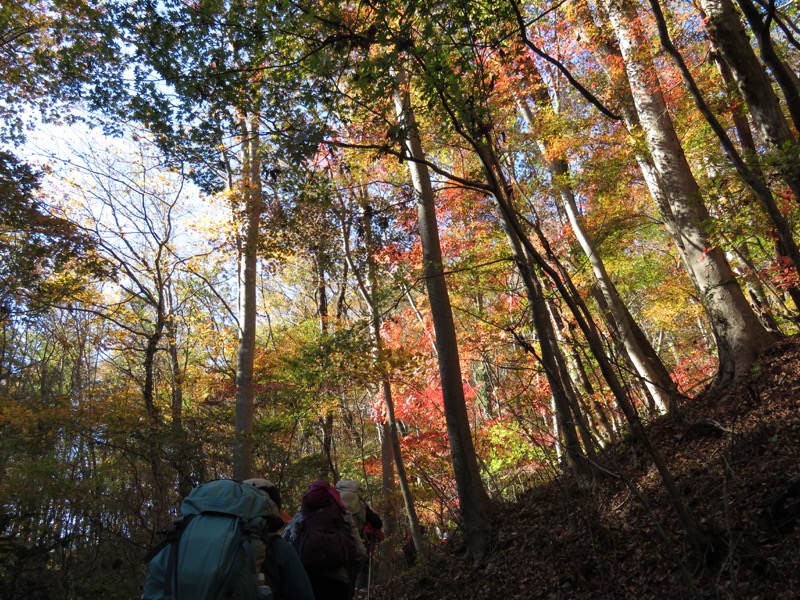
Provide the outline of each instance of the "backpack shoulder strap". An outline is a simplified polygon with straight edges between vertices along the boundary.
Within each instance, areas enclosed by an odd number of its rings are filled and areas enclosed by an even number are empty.
[[[160,552],[166,547],[174,542],[179,540],[184,529],[195,515],[186,515],[177,519],[162,531],[165,535],[165,539],[154,547],[144,556],[143,561],[148,563]]]

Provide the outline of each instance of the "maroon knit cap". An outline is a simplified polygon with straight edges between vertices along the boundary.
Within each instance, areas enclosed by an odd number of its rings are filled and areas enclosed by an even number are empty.
[[[306,491],[302,494],[301,503],[303,507],[312,509],[321,508],[327,506],[332,498],[340,508],[342,513],[347,512],[337,490],[331,486],[329,482],[322,480],[318,480],[311,484]]]

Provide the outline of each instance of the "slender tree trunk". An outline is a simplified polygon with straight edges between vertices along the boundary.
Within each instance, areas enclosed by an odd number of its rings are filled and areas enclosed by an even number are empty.
[[[770,190],[760,174],[750,169],[737,151],[727,132],[705,101],[683,57],[671,41],[666,21],[658,0],[649,0],[657,24],[662,45],[667,52],[671,56],[681,72],[685,82],[699,110],[717,136],[726,154],[733,164],[736,171],[751,188],[769,216],[777,232],[781,246],[779,256],[788,255],[796,270],[800,270],[800,252],[794,240],[791,227],[779,209]]]
[[[455,327],[444,272],[436,218],[434,196],[408,94],[408,81],[406,73],[400,69],[397,76],[397,86],[394,92],[394,101],[397,114],[406,136],[405,147],[411,159],[408,164],[415,191],[423,253],[424,271],[436,338],[436,345],[451,455],[468,549],[474,560],[480,560],[486,553],[490,538],[490,501],[480,476],[466,408]]]
[[[539,359],[545,371],[553,401],[553,407],[569,464],[580,486],[586,488],[591,486],[593,478],[593,470],[588,463],[579,443],[576,425],[581,416],[572,413],[571,407],[578,404],[570,401],[569,395],[573,388],[567,388],[568,382],[563,379],[557,355],[560,351],[555,341],[555,335],[540,281],[531,260],[521,243],[515,226],[512,222],[513,213],[500,210],[500,213],[507,238],[519,273],[525,287],[533,321],[539,342],[541,355]],[[492,150],[475,143],[475,148],[483,164],[486,176],[495,198],[501,205],[512,206],[511,192],[503,177],[502,168]],[[587,452],[594,452],[591,435],[585,441]],[[524,340],[518,338],[518,342],[525,344]]]
[[[165,322],[165,333],[168,344],[168,353],[172,378],[171,413],[172,442],[175,467],[178,475],[178,487],[181,498],[185,498],[191,491],[193,483],[191,476],[187,441],[182,420],[184,370],[181,364],[178,345],[177,316],[173,300],[173,286],[169,285],[166,290],[166,295],[169,306],[169,310]]]
[[[548,325],[551,336],[550,342],[563,386],[565,390],[569,408],[583,444],[584,453],[594,462],[598,461],[595,438],[592,433],[589,426],[589,420],[582,410],[585,403],[582,402],[569,371],[555,324],[556,320],[556,310],[552,299],[547,299],[545,304],[548,315]]]
[[[380,329],[381,319],[377,298],[378,281],[373,251],[371,222],[368,213],[365,218],[364,230],[368,252],[368,267],[369,289],[363,289],[365,299],[367,299],[371,315],[371,324],[375,355],[381,373],[381,389],[386,409],[389,441],[389,446],[396,468],[402,497],[413,541],[419,556],[425,556],[425,550],[419,521],[402,454],[390,379],[386,367],[384,344]],[[392,477],[390,461],[384,477],[385,498],[393,513],[394,481]],[[396,520],[392,513],[392,521]]]
[[[549,154],[544,142],[540,141],[541,151],[561,200],[562,208],[568,219],[578,243],[589,260],[595,279],[609,309],[610,317],[615,323],[625,350],[644,384],[647,388],[659,411],[674,410],[676,402],[676,387],[663,363],[622,300],[590,238],[584,229],[573,191],[568,184],[568,167],[564,159],[545,159]],[[519,104],[524,118],[532,129],[534,124],[534,116],[528,104],[521,100]]]
[[[389,538],[397,531],[398,521],[394,497],[396,492],[395,473],[395,461],[391,426],[388,420],[378,424],[378,431],[381,443],[381,475],[382,487],[381,491],[384,510],[384,530]]]
[[[578,388],[583,392],[575,396],[583,402],[583,412],[592,429],[595,438],[612,442],[616,440],[616,434],[613,425],[608,417],[606,408],[598,401],[595,389],[587,374],[583,359],[576,348],[576,342],[571,332],[565,333],[564,320],[560,314],[558,307],[550,303],[551,313],[559,347],[566,348],[567,354],[565,358],[569,366],[570,377],[574,388]],[[603,429],[604,435],[599,431],[599,427]]]
[[[699,556],[704,556],[709,544],[709,539],[699,528],[693,517],[682,500],[674,480],[662,456],[648,435],[624,387],[610,364],[602,346],[599,335],[593,322],[584,317],[584,313],[577,304],[578,295],[567,290],[561,278],[542,257],[525,234],[514,207],[509,203],[505,193],[494,194],[504,222],[512,231],[524,249],[527,257],[546,273],[572,311],[577,323],[583,332],[603,374],[630,426],[634,435],[641,441],[650,455],[662,479],[672,506],[687,535]],[[484,165],[498,165],[496,161],[489,160],[479,145],[473,142],[473,146],[479,154]],[[494,174],[502,174],[502,170],[485,169],[490,180]],[[549,245],[537,227],[540,241],[545,245],[545,249],[549,251]],[[497,190],[505,189],[496,181],[490,188]]]
[[[158,346],[163,336],[165,323],[163,296],[163,290],[158,290],[158,304],[154,308],[156,311],[156,320],[153,330],[147,338],[147,342],[145,346],[144,367],[144,374],[145,378],[142,388],[142,392],[146,409],[151,420],[154,425],[158,425],[158,419],[159,411],[155,404],[155,358],[158,351]]]
[[[719,49],[713,40],[708,40],[710,54],[719,73],[727,94],[727,99],[726,103],[734,125],[742,152],[751,162],[751,168],[759,177],[763,177],[757,159],[757,149],[752,130],[747,118],[747,111],[730,68],[723,58]],[[705,19],[705,14],[700,7],[697,7],[701,14]]]
[[[253,456],[254,399],[253,376],[255,346],[257,268],[257,249],[263,200],[263,193],[260,176],[261,168],[261,158],[259,136],[259,121],[257,113],[241,117],[240,132],[242,147],[242,164],[240,178],[233,193],[238,194],[241,207],[238,217],[239,228],[237,238],[239,266],[239,292],[238,317],[239,339],[237,354],[235,436],[233,454],[233,479],[242,480],[252,476]]]
[[[175,431],[182,431],[182,425],[183,393],[183,369],[181,365],[178,348],[176,315],[173,299],[173,291],[170,285],[166,291],[169,305],[169,312],[165,321],[165,332],[168,344],[168,351],[172,381],[171,406],[171,418],[172,426]]]
[[[396,466],[401,493],[413,540],[419,555],[424,555],[425,551],[418,518],[402,454],[390,379],[386,367],[384,344],[380,329],[381,323],[381,314],[377,299],[378,293],[378,279],[374,253],[375,248],[371,218],[372,211],[365,189],[360,199],[362,214],[362,230],[367,257],[367,280],[365,281],[353,263],[349,242],[349,231],[343,231],[343,240],[345,257],[352,270],[362,297],[369,308],[374,355],[381,377],[380,386],[386,409],[387,421],[383,424],[382,453],[384,504],[390,510],[386,528],[387,534],[394,533],[396,526],[396,518],[394,514],[394,502],[395,486],[393,466]]]
[[[606,4],[610,20],[617,34],[635,105],[652,158],[657,177],[668,194],[661,216],[673,222],[678,236],[675,241],[684,258],[713,328],[719,357],[717,383],[726,384],[746,374],[757,357],[774,342],[751,309],[722,252],[710,239],[705,227],[710,218],[675,131],[661,91],[657,73],[641,32],[636,29],[637,15],[624,0],[609,0]]]
[[[327,337],[329,324],[329,319],[325,265],[324,250],[319,246],[312,249],[316,275],[316,291],[317,313],[320,329],[320,333],[323,338]],[[327,479],[329,475],[334,483],[338,481],[339,475],[333,452],[333,443],[334,415],[333,411],[328,410],[319,423],[321,431],[321,458],[320,479]],[[324,368],[324,365],[320,364],[320,368]]]

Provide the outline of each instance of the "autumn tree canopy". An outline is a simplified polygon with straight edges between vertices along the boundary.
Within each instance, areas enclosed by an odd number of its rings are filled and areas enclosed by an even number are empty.
[[[421,553],[426,535],[442,538],[461,528],[471,560],[480,560],[491,545],[491,500],[508,500],[540,482],[567,474],[586,495],[614,469],[604,450],[621,439],[635,439],[656,469],[654,492],[667,495],[679,536],[701,557],[720,546],[684,503],[671,472],[646,433],[645,423],[665,414],[678,415],[699,396],[737,384],[780,338],[796,334],[800,319],[798,229],[800,186],[797,17],[792,6],[746,0],[685,3],[625,0],[557,3],[469,2],[145,1],[26,0],[0,7],[0,199],[0,468],[5,510],[0,521],[0,591],[4,597],[135,597],[143,575],[141,560],[192,486],[214,477],[268,477],[280,486],[289,511],[313,479],[359,478],[371,503],[387,517],[391,564],[407,531]]]

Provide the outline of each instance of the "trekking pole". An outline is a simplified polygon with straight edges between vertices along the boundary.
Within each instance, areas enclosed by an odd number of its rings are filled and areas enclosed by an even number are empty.
[[[368,574],[367,591],[367,595],[366,600],[369,600],[370,596],[371,577],[372,557],[372,553],[370,553],[368,557]]]

